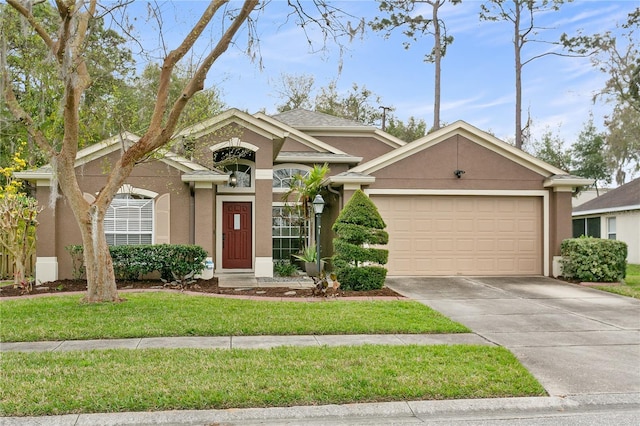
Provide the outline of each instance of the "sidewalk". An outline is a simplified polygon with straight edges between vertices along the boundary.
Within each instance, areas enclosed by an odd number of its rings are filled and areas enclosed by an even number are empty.
[[[32,352],[55,351],[121,349],[180,348],[215,349],[266,349],[281,346],[334,346],[368,344],[385,345],[406,345],[411,344],[424,345],[447,344],[463,344],[492,345],[494,344],[473,333],[464,333],[460,334],[425,334],[349,335],[249,336],[189,337],[168,337],[92,340],[30,342],[0,342],[0,352],[11,351]]]

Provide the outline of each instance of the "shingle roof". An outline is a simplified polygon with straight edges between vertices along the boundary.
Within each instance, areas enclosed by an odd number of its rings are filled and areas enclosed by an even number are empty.
[[[609,208],[614,208],[618,209],[625,207],[640,206],[640,177],[619,187],[611,190],[600,196],[594,199],[584,203],[574,208],[573,213],[578,212],[609,209]]]
[[[301,109],[295,109],[271,116],[275,119],[295,128],[320,127],[362,127],[367,128],[372,127],[359,122],[330,115],[323,113]]]

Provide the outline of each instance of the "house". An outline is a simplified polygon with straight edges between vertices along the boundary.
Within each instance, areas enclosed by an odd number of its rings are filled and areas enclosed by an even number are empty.
[[[328,163],[330,170],[323,195],[327,205],[321,219],[322,256],[331,255],[331,226],[347,200],[360,188],[376,203],[390,233],[388,275],[550,275],[562,240],[571,236],[571,196],[574,188],[592,181],[572,176],[460,120],[409,144],[371,126],[307,110],[294,110],[271,116],[232,109],[176,134],[174,144],[192,148],[188,156],[167,151],[159,160],[138,164],[112,204],[105,220],[107,237],[111,244],[165,243],[198,244],[208,252],[214,262],[216,274],[242,272],[261,277],[273,276],[273,260],[287,259],[300,248],[298,220],[285,207],[281,197],[295,173],[305,173],[316,164]],[[39,217],[37,252],[37,279],[41,281],[72,277],[72,262],[64,246],[81,243],[80,234],[65,199],[59,199],[54,209],[46,207]],[[125,133],[79,151],[76,162],[79,183],[90,201],[103,185],[105,171],[137,136]],[[40,205],[48,206],[53,182],[50,166],[16,175],[33,183]]]
[[[616,239],[627,243],[628,249],[627,262],[636,264],[640,264],[640,177],[632,181],[613,189],[598,197],[574,208],[572,213],[573,223],[573,237],[579,237],[583,235],[599,238]]]

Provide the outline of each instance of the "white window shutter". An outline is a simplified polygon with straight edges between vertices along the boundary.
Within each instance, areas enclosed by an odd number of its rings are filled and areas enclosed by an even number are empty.
[[[157,197],[155,200],[155,244],[170,244],[170,194],[166,193]]]

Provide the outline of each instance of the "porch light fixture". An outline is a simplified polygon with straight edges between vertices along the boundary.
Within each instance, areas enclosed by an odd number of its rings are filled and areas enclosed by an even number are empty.
[[[465,171],[463,170],[458,169],[454,171],[455,176],[459,179],[461,178],[464,173],[465,175]]]
[[[233,188],[237,186],[237,179],[236,172],[234,171],[229,175],[228,185]]]
[[[312,203],[315,214],[316,230],[316,244],[317,266],[318,278],[322,277],[321,276],[321,268],[320,245],[320,230],[321,216],[325,206],[325,202],[323,198],[320,194],[317,194],[314,199]]]

